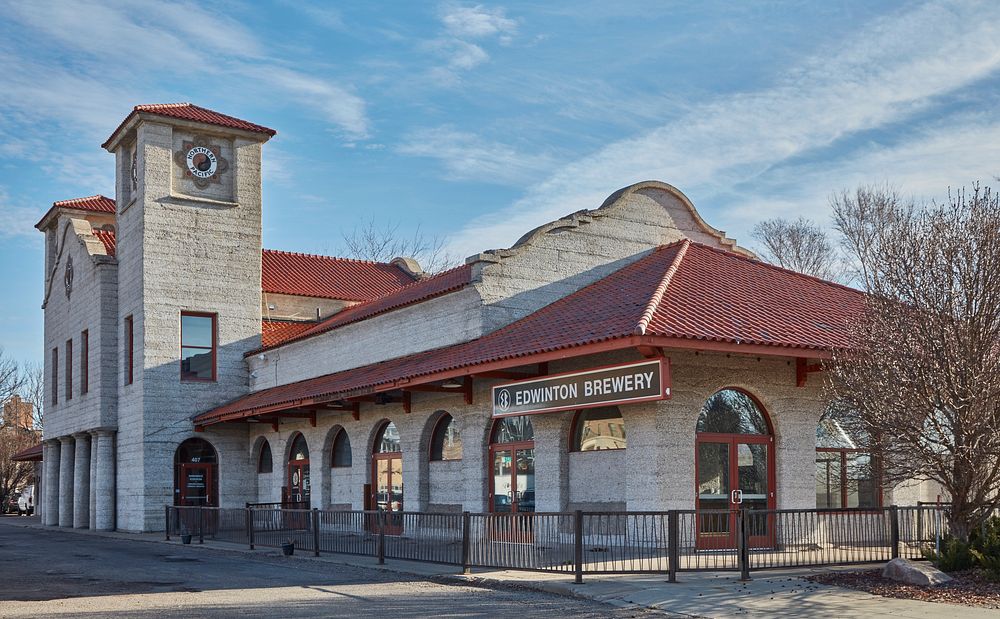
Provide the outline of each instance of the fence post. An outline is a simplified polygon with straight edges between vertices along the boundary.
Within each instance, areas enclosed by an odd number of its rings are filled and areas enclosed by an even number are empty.
[[[385,561],[385,528],[386,522],[385,511],[379,510],[377,514],[377,520],[379,529],[377,543],[377,557],[379,565],[384,565]]]
[[[574,580],[575,584],[583,584],[583,512],[577,509],[574,514],[574,521],[575,567],[575,576]]]
[[[464,511],[462,515],[462,558],[463,574],[471,574],[471,538],[470,525],[471,517],[470,512]]]
[[[679,564],[679,513],[675,510],[669,510],[667,515],[668,533],[668,566],[669,572],[668,581],[672,583],[676,582],[677,575]]]
[[[751,581],[750,573],[748,544],[746,509],[739,509],[736,515],[737,523],[737,544],[738,560],[740,572],[740,581]]]
[[[897,505],[893,505],[889,507],[890,523],[890,531],[891,559],[899,558],[899,544],[900,540],[899,521],[899,511]]]
[[[319,544],[320,540],[319,529],[319,512],[318,508],[313,508],[312,515],[313,532],[314,550],[314,557],[320,557],[320,549]]]
[[[253,507],[248,507],[246,511],[247,517],[249,548],[250,550],[254,550],[255,546],[254,523],[253,512]]]
[[[165,541],[170,541],[170,506],[165,504]]]
[[[198,513],[199,515],[199,544],[204,544],[204,529],[203,506],[199,505]]]

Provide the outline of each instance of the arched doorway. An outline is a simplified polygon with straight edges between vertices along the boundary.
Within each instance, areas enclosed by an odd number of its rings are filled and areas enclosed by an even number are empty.
[[[174,462],[175,476],[174,493],[174,504],[178,506],[200,506],[213,507],[218,506],[217,457],[216,451],[210,443],[200,438],[193,438],[183,441],[176,449]]]
[[[402,514],[404,504],[402,456],[400,436],[394,423],[388,421],[383,423],[375,437],[372,456],[372,493],[371,504],[377,509],[386,512],[386,534],[397,534],[402,532]]]
[[[489,500],[490,510],[495,513],[530,513],[535,511],[535,476],[533,427],[529,416],[511,416],[495,420],[490,437],[490,479]]]
[[[723,389],[710,397],[705,403],[698,419],[696,431],[696,492],[699,526],[699,546],[703,548],[731,548],[736,546],[736,513],[740,510],[766,510],[775,508],[775,475],[773,429],[765,410],[748,393],[734,389]],[[757,547],[769,546],[769,519],[752,518],[749,543]]]
[[[300,432],[295,434],[289,451],[287,468],[288,470],[287,501],[282,501],[289,503],[291,508],[304,509],[309,509],[311,501],[309,454],[308,446],[304,437]]]

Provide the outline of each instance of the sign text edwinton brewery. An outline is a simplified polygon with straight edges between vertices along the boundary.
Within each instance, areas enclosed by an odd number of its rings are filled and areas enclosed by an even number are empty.
[[[593,407],[624,403],[667,399],[670,394],[668,365],[665,358],[545,377],[493,387],[493,417]]]

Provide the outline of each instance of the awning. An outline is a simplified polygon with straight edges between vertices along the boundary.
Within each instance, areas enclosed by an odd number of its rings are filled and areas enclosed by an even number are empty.
[[[13,461],[42,461],[43,452],[43,448],[41,443],[38,444],[18,452],[9,458]]]

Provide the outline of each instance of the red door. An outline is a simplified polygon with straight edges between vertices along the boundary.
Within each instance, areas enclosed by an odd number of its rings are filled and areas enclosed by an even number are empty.
[[[403,495],[402,456],[400,452],[373,453],[372,460],[372,504],[376,509],[384,512],[385,522],[385,533],[392,535],[400,535],[403,530]]]
[[[771,510],[775,509],[775,483],[773,437],[756,435],[732,435],[700,433],[696,443],[696,474],[698,547],[705,549],[729,549],[737,547],[737,513],[742,509],[748,512],[748,543],[751,548],[773,547],[773,517],[759,514],[753,515],[752,511]]]
[[[495,514],[510,514],[509,517],[492,519],[491,535],[496,539],[505,541],[528,542],[532,541],[533,515],[535,511],[535,480],[534,445],[533,441],[490,445],[490,511]]]
[[[288,463],[288,482],[290,507],[294,509],[309,509],[311,502],[310,473],[309,460],[295,460]]]
[[[180,493],[178,504],[182,506],[212,506],[214,479],[214,464],[204,463],[181,463],[180,468]]]

